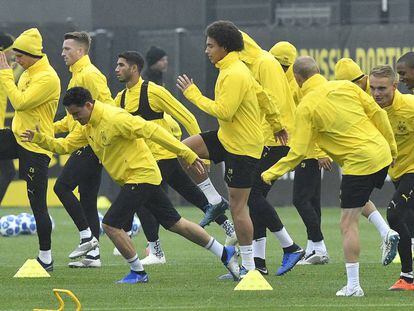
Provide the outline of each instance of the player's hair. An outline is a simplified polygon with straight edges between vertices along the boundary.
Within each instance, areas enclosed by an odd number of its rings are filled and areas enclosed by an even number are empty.
[[[70,32],[65,34],[64,36],[64,40],[71,39],[81,44],[84,48],[87,54],[89,51],[92,39],[88,33],[84,31],[79,31],[81,32]]]
[[[382,65],[373,68],[370,73],[370,76],[372,76],[380,78],[388,78],[390,81],[395,82],[397,81],[397,77],[395,72],[394,71],[391,66],[387,65]]]
[[[130,66],[132,65],[136,65],[139,72],[141,72],[141,71],[144,66],[145,62],[143,57],[139,52],[135,51],[126,51],[124,52],[119,54],[118,57],[119,58],[124,58]]]
[[[86,89],[81,87],[74,87],[69,89],[68,89],[62,101],[63,105],[67,107],[67,106],[74,105],[79,107],[83,107],[88,102],[93,102],[92,96],[90,92]]]
[[[307,79],[314,75],[319,73],[319,69],[316,62],[312,57],[308,56],[301,56],[296,59],[294,64],[293,67],[293,71],[304,79],[306,80]]]
[[[237,51],[241,51],[244,47],[243,38],[241,33],[237,27],[233,23],[229,21],[224,21],[220,20],[212,23],[206,29],[206,36],[207,36],[213,39],[217,42],[219,46],[223,47],[227,52]]]
[[[397,61],[397,63],[404,63],[410,68],[414,68],[414,52],[407,52],[407,53],[401,56]]]

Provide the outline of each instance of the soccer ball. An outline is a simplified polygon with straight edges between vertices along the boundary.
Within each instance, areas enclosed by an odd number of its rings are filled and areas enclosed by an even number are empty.
[[[19,219],[20,223],[20,233],[23,234],[32,234],[36,233],[36,223],[35,223],[33,215],[32,215],[28,213],[21,213],[16,217]]]
[[[99,222],[100,223],[99,234],[101,236],[105,234],[104,230],[103,229],[102,222],[104,215],[103,217],[102,213],[98,212]]]
[[[15,236],[19,234],[20,230],[20,220],[14,215],[7,215],[0,218],[0,234],[7,237],[11,236]]]
[[[132,236],[136,236],[139,232],[141,228],[141,224],[139,219],[135,214],[134,217],[133,222],[131,230]]]

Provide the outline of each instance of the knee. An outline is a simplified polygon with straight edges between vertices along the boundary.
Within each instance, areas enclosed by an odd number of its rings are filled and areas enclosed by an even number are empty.
[[[116,233],[116,231],[122,230],[117,228],[116,228],[104,223],[102,223],[102,227],[105,233],[109,236],[111,236]]]
[[[65,185],[64,184],[57,181],[55,184],[53,189],[55,193],[59,198],[60,196],[61,198],[62,194],[66,193],[71,190]]]

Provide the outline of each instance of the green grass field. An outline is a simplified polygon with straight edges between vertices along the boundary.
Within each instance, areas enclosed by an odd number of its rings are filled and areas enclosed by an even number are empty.
[[[386,290],[399,276],[399,265],[393,264],[384,268],[380,263],[379,236],[372,225],[365,218],[360,221],[362,250],[361,257],[361,284],[367,296],[362,298],[336,298],[334,293],[346,283],[338,221],[340,212],[339,208],[323,210],[323,230],[332,262],[324,266],[299,266],[285,276],[279,277],[273,276],[281,260],[282,253],[273,235],[268,235],[267,264],[271,274],[265,278],[273,286],[274,291],[234,291],[235,282],[217,280],[217,276],[226,272],[220,261],[209,252],[171,233],[161,230],[161,239],[167,258],[167,265],[151,266],[146,269],[150,277],[150,283],[135,285],[122,285],[113,283],[128,273],[128,268],[123,259],[112,255],[113,246],[106,235],[101,238],[102,268],[82,270],[67,268],[68,255],[78,242],[78,234],[74,225],[62,208],[51,208],[50,212],[57,224],[52,236],[52,243],[55,266],[50,278],[28,279],[17,279],[12,277],[27,258],[35,258],[37,254],[37,236],[20,236],[13,238],[0,237],[0,310],[30,310],[34,308],[57,309],[57,303],[52,293],[52,288],[62,288],[72,290],[81,301],[84,310],[266,310],[329,310],[333,309],[350,310],[390,310],[396,307],[411,307],[414,303],[413,292],[391,292]],[[306,241],[305,229],[295,209],[291,208],[279,209],[279,213],[286,227],[297,243],[304,246]],[[192,208],[180,208],[180,214],[196,222],[201,216],[200,211]],[[142,259],[145,244],[144,235],[140,233],[134,240]],[[211,225],[207,230],[220,240],[224,240],[224,232],[216,225]],[[0,209],[0,216],[21,213],[24,209]],[[73,304],[67,299],[67,310],[73,310]]]

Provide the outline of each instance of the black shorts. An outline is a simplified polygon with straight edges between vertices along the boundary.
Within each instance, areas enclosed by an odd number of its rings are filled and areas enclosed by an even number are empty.
[[[224,179],[228,186],[232,188],[252,188],[254,181],[254,173],[255,173],[257,164],[259,160],[255,158],[248,156],[232,154],[225,149],[219,140],[217,135],[218,131],[208,131],[200,134],[205,143],[209,153],[209,158],[215,163],[225,162],[225,175]]]
[[[155,185],[143,183],[141,184],[125,184],[121,189],[120,193],[107,212],[102,222],[113,227],[121,229],[130,223],[134,213],[141,208],[147,208],[154,216],[161,225],[167,230],[179,221],[181,217],[172,204],[165,193],[159,185]]]
[[[399,179],[393,182],[396,190],[393,196],[393,201],[398,202],[398,197],[403,197],[406,202],[406,206],[412,209],[414,209],[414,173],[407,173],[403,175],[399,178]]]
[[[50,160],[49,156],[45,154],[33,152],[26,149],[21,146],[17,142],[13,133],[10,129],[0,129],[0,160],[15,159],[19,159],[19,178],[26,181],[32,181],[34,175],[41,180],[48,179],[48,167]]]
[[[340,190],[340,194],[341,208],[354,208],[363,207],[367,203],[372,192],[376,188],[381,189],[384,183],[388,170],[389,166],[387,166],[382,169],[372,174],[368,175],[343,175]]]
[[[290,149],[288,146],[264,146],[261,158],[258,163],[255,171],[253,189],[259,190],[265,197],[271,188],[271,185],[265,184],[261,178],[261,174],[275,164],[281,159],[287,155]],[[273,180],[272,184],[275,182]]]
[[[78,186],[79,193],[82,193],[91,191],[95,193],[98,191],[101,182],[102,166],[90,146],[88,145],[72,153],[71,155],[65,164],[57,182],[64,184],[73,190]]]

